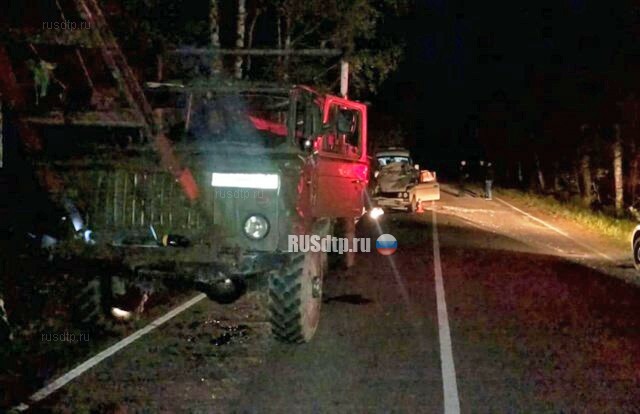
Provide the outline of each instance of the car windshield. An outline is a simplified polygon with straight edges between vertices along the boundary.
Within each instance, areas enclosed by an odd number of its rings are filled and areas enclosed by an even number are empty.
[[[411,163],[409,158],[405,156],[379,156],[381,157],[377,157],[378,163],[380,166],[384,166],[395,163],[405,163],[409,164]]]

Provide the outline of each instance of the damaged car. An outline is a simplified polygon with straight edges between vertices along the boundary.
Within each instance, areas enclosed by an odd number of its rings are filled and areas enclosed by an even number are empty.
[[[421,170],[418,164],[414,164],[409,151],[403,148],[390,147],[376,152],[375,157],[377,167],[374,173],[375,181],[372,197],[373,204],[384,209],[399,209],[414,212],[423,207],[423,203],[440,200],[440,188],[435,171]]]

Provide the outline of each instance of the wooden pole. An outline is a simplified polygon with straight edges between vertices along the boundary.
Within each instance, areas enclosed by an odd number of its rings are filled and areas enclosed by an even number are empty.
[[[349,79],[349,63],[345,60],[341,60],[340,83],[340,95],[346,99],[348,95]]]

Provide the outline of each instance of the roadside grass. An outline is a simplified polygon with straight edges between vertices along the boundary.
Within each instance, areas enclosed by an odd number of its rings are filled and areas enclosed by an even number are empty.
[[[617,218],[602,212],[594,211],[590,209],[571,201],[565,202],[558,200],[552,196],[528,193],[511,189],[499,189],[497,193],[512,198],[530,207],[541,209],[555,216],[566,218],[593,230],[622,242],[628,241],[634,228],[639,224],[635,221],[628,218]]]

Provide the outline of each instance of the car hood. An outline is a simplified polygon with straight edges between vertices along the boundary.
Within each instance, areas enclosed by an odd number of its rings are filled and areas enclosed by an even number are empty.
[[[415,171],[409,164],[403,163],[395,163],[384,166],[380,170],[377,179],[379,187],[381,192],[402,192],[406,190],[408,186],[414,182]]]

